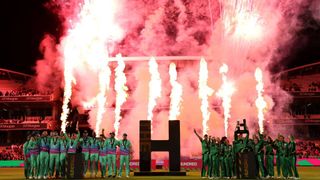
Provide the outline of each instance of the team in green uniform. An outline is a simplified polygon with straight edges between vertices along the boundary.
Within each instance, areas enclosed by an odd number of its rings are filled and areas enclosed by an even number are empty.
[[[265,178],[274,178],[274,151],[276,151],[277,159],[277,167],[278,177],[282,176],[285,178],[293,178],[298,179],[299,175],[296,166],[296,147],[293,136],[289,136],[288,142],[285,141],[283,136],[280,134],[274,142],[271,137],[267,137],[257,131],[257,134],[252,136],[253,138],[249,140],[249,131],[246,137],[243,137],[235,133],[234,141],[231,145],[226,137],[222,137],[221,142],[219,138],[213,137],[206,135],[202,138],[195,129],[194,132],[201,142],[202,152],[202,163],[201,178],[209,177],[210,179],[217,178],[235,178],[236,172],[235,160],[238,153],[251,151],[255,154],[256,168],[256,177]]]

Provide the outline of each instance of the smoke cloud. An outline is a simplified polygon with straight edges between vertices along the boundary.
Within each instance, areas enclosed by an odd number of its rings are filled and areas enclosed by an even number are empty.
[[[213,90],[218,90],[222,83],[219,67],[224,63],[229,66],[228,79],[233,82],[236,90],[232,97],[228,134],[232,135],[237,121],[246,117],[250,130],[258,129],[257,110],[255,104],[257,94],[254,72],[257,67],[263,69],[264,97],[267,102],[267,108],[265,114],[267,127],[273,127],[273,119],[279,118],[290,101],[290,96],[280,88],[278,81],[274,79],[269,71],[270,67],[277,67],[281,69],[281,59],[290,52],[291,44],[295,39],[295,34],[302,26],[298,17],[305,9],[305,1],[277,0],[252,1],[242,0],[236,2],[243,3],[241,7],[246,9],[239,9],[240,5],[230,0],[223,1],[213,0],[206,1],[174,0],[147,1],[143,0],[120,0],[117,12],[117,23],[123,31],[123,36],[116,41],[112,42],[111,55],[120,53],[124,56],[170,56],[189,55],[204,56],[208,63],[209,75],[208,84]],[[177,81],[183,86],[181,113],[178,118],[181,122],[181,152],[183,156],[200,155],[200,144],[193,133],[193,129],[202,130],[201,101],[198,96],[199,61],[176,61],[177,69]],[[150,75],[148,71],[148,62],[138,62],[127,62],[125,72],[127,76],[128,98],[123,107],[119,133],[128,132],[128,138],[132,140],[136,158],[138,159],[139,121],[147,118],[147,111]],[[37,62],[37,81],[40,88],[53,86],[48,84],[49,80],[53,75],[61,80],[64,59],[59,57],[62,50],[60,44],[56,45],[50,36],[46,36],[40,46],[44,49],[44,59]],[[167,134],[171,86],[169,82],[169,62],[158,62],[162,83],[162,97],[158,99],[154,112],[153,126],[154,130],[153,139],[163,139],[168,138]],[[80,64],[74,72],[78,82],[73,89],[72,106],[82,106],[84,102],[90,102],[99,92],[98,75],[85,64]],[[209,134],[215,136],[224,136],[222,100],[213,94],[209,99],[209,106],[211,114],[208,123],[210,129]],[[81,10],[78,3],[71,2],[63,3],[57,0],[47,6],[59,15],[64,23],[65,31],[71,27],[72,22],[77,22],[76,14]],[[106,112],[103,118],[102,127],[108,131],[113,131],[115,94],[113,88],[114,84],[112,75],[110,89],[107,93],[107,101]],[[251,32],[250,24],[242,23],[241,19],[249,15],[260,28],[256,32]],[[96,116],[96,107],[90,111],[90,124],[94,129]],[[233,19],[235,13],[243,12],[243,16]],[[319,13],[314,13],[315,18],[319,18]],[[115,66],[111,63],[112,74]],[[268,132],[272,135],[278,132]],[[312,12],[319,12],[317,8]],[[257,35],[252,38],[253,33]]]

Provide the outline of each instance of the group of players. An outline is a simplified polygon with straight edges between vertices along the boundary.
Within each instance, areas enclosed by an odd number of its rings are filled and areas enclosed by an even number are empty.
[[[238,153],[249,151],[254,152],[256,165],[256,177],[265,178],[274,178],[274,159],[276,156],[277,178],[286,178],[299,179],[299,175],[296,166],[296,145],[293,136],[289,136],[286,142],[284,135],[278,135],[277,139],[273,140],[270,136],[267,136],[258,132],[249,139],[249,134],[245,137],[236,134],[232,145],[226,137],[218,138],[206,135],[202,138],[195,129],[194,132],[201,141],[202,149],[202,166],[201,177],[205,178],[207,177],[211,179],[222,178],[236,178],[236,158]]]
[[[76,130],[77,133],[68,134],[60,132],[60,136],[56,131],[51,132],[49,136],[47,131],[43,131],[42,134],[35,132],[28,136],[26,141],[23,146],[25,162],[25,178],[30,179],[65,178],[66,178],[67,157],[72,155],[69,154],[82,153],[84,162],[83,176],[85,176],[90,165],[90,178],[96,178],[98,171],[98,162],[100,165],[101,177],[106,178],[106,171],[108,166],[108,177],[121,177],[122,173],[122,169],[125,164],[126,176],[128,178],[130,172],[129,163],[131,151],[131,143],[127,138],[127,134],[123,133],[123,139],[119,140],[115,139],[115,133],[111,131],[109,138],[105,137],[103,129],[101,136],[97,137],[93,131],[91,138],[86,130],[83,133],[82,137],[80,137],[80,131]],[[120,165],[118,170],[116,161],[117,155],[117,147],[120,151]]]

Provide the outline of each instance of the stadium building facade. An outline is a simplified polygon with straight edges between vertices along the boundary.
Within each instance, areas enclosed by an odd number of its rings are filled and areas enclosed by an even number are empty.
[[[273,121],[278,129],[282,129],[285,131],[290,131],[294,134],[301,139],[318,139],[320,136],[320,74],[320,60],[319,62],[306,65],[286,70],[278,74],[276,78],[280,78],[281,86],[286,91],[291,95],[292,99],[287,109],[283,109],[283,116],[278,118]]]

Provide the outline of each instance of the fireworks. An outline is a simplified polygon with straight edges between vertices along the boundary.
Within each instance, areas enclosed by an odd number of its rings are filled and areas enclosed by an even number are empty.
[[[147,119],[151,121],[152,121],[153,117],[153,110],[156,105],[157,98],[161,97],[161,81],[160,74],[158,70],[158,65],[155,58],[153,56],[149,61],[149,72],[151,76],[151,78],[149,84],[149,92],[148,111]],[[152,128],[152,124],[151,122],[151,126]]]
[[[222,98],[222,104],[224,111],[224,122],[225,136],[228,137],[228,130],[229,124],[228,119],[231,118],[230,110],[231,108],[231,98],[235,90],[233,83],[229,81],[228,80],[226,75],[228,71],[228,66],[225,64],[223,64],[220,68],[220,70],[219,71],[222,76],[222,85],[217,94],[218,97]]]
[[[255,103],[258,110],[258,118],[260,134],[264,132],[264,123],[263,125],[264,117],[264,111],[267,106],[267,104],[265,100],[264,99],[263,94],[264,88],[263,79],[262,70],[260,68],[256,68],[255,73],[255,78],[257,82],[256,88],[257,92],[258,95],[256,100]]]
[[[170,83],[172,87],[172,88],[170,96],[171,101],[170,103],[169,120],[176,120],[177,118],[180,114],[180,109],[182,98],[182,94],[183,90],[181,84],[180,85],[177,81],[177,74],[176,65],[173,63],[171,63],[169,69],[170,79]]]
[[[222,12],[223,26],[225,30],[225,35],[234,37],[239,39],[251,41],[257,39],[262,36],[263,30],[262,25],[262,21],[256,6],[255,2],[252,0],[236,0],[238,1],[231,0],[227,0],[222,2]]]
[[[124,72],[125,66],[125,64],[122,58],[121,54],[117,55],[117,60],[118,65],[115,70],[115,87],[114,87],[117,94],[116,93],[116,98],[115,117],[114,127],[115,131],[115,137],[118,137],[119,128],[120,124],[121,117],[120,112],[121,114],[121,107],[123,103],[125,103],[127,96],[128,96],[127,91],[128,89],[126,85],[126,77]]]
[[[210,88],[207,84],[208,78],[208,72],[207,63],[205,59],[203,58],[202,57],[200,61],[199,80],[198,85],[199,97],[201,100],[201,107],[200,107],[202,114],[202,118],[203,134],[207,134],[209,128],[207,124],[208,120],[209,122],[210,114],[209,107],[208,96],[210,96],[213,94],[214,90]]]
[[[67,21],[70,23],[67,35],[62,39],[62,48],[64,63],[64,75],[65,87],[63,107],[63,111],[61,116],[62,124],[62,130],[65,131],[66,121],[69,111],[68,106],[72,93],[72,83],[74,78],[75,80],[74,72],[82,72],[89,71],[98,75],[99,92],[95,98],[97,105],[97,115],[95,123],[95,131],[98,136],[105,109],[106,103],[106,92],[109,87],[111,71],[110,70],[108,60],[108,48],[106,48],[106,41],[119,38],[122,32],[115,22],[115,12],[117,8],[117,1],[115,0],[108,1],[100,0],[96,0],[94,1],[85,1],[79,4],[81,10],[77,16],[77,19]]]

